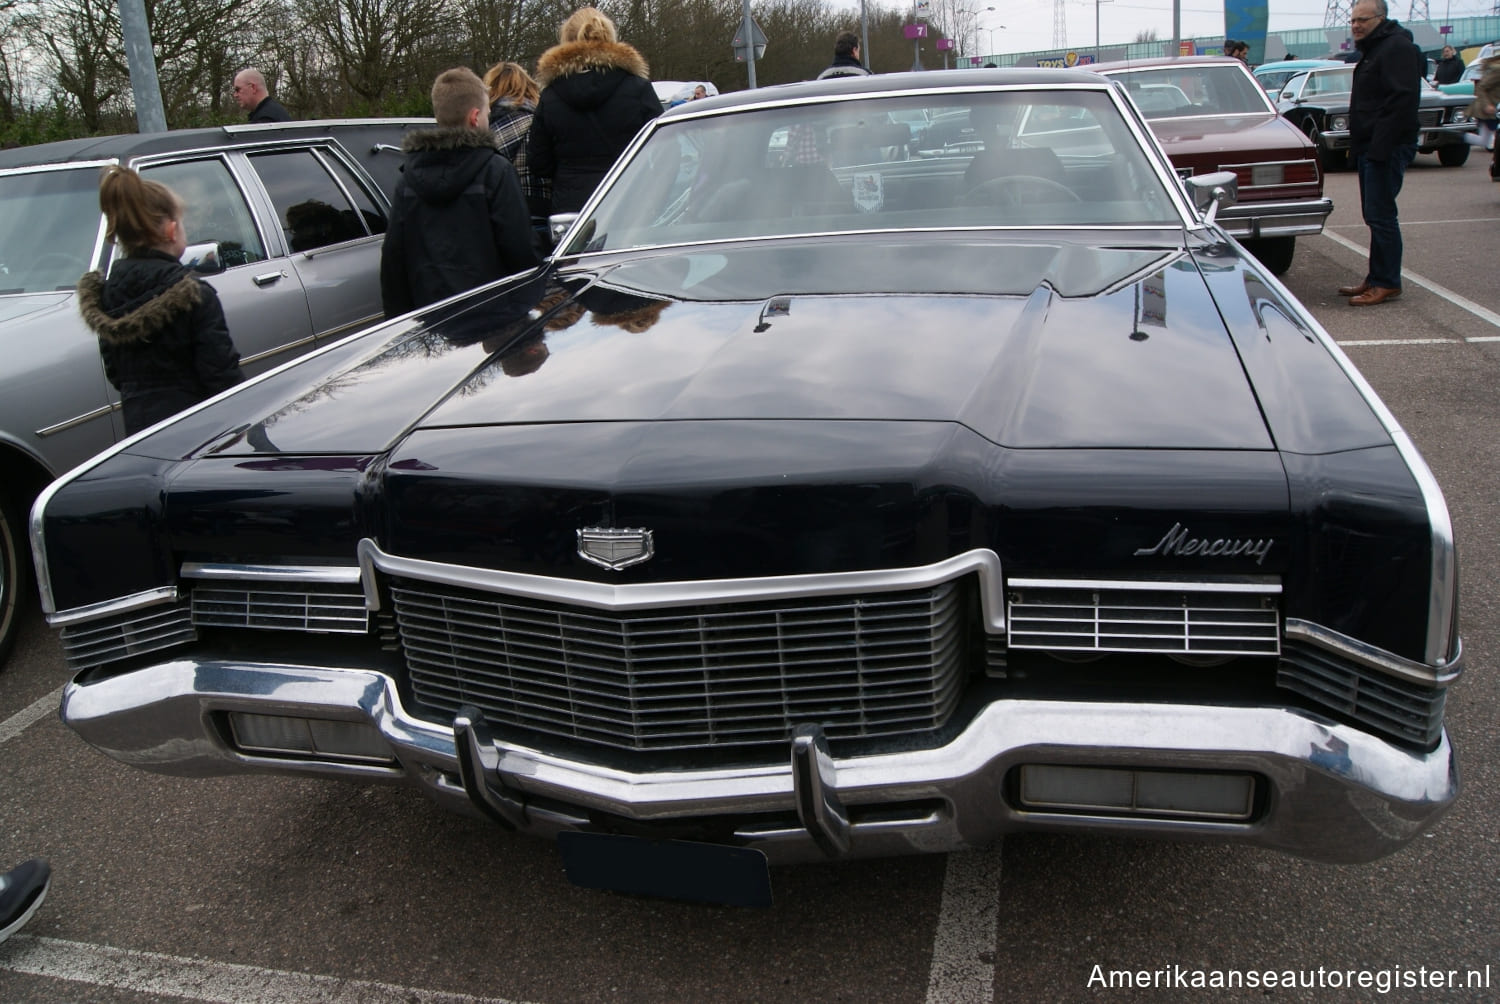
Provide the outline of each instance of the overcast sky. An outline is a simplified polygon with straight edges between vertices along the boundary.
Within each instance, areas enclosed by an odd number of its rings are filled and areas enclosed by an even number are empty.
[[[1005,53],[1052,49],[1054,0],[974,0],[971,6],[983,12],[980,23],[979,48],[986,51],[993,36],[995,52]],[[1103,46],[1130,43],[1140,31],[1154,29],[1162,40],[1172,38],[1172,0],[1112,0],[1098,4],[1099,32]],[[1269,31],[1322,28],[1329,0],[1269,0]],[[1206,36],[1224,37],[1223,5],[1209,0],[1181,0],[1181,36],[1187,38]],[[1064,7],[1069,48],[1087,50],[1095,46],[1095,0],[1065,0]],[[1493,13],[1496,0],[1427,0],[1431,19],[1483,16]],[[1406,20],[1410,6],[1409,0],[1387,0],[1394,18]],[[984,10],[993,4],[995,12]]]

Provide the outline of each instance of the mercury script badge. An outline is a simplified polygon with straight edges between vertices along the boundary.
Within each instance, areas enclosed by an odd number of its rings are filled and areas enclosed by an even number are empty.
[[[578,554],[585,560],[608,569],[617,570],[649,560],[654,554],[653,531],[646,529],[634,529],[585,528],[577,530]]]
[[[1273,543],[1273,539],[1225,538],[1210,539],[1192,537],[1189,530],[1179,523],[1175,524],[1153,547],[1134,550],[1134,556],[1185,556],[1196,555],[1222,557],[1244,556],[1256,558],[1256,564],[1262,564]]]

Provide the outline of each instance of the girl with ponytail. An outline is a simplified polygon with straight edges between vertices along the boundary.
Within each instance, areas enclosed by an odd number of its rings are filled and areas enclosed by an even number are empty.
[[[106,376],[120,393],[126,434],[140,431],[244,379],[216,291],[178,261],[187,245],[183,203],[171,189],[118,164],[103,171],[99,193],[100,206],[106,218],[106,237],[125,253],[114,258],[107,278],[93,271],[79,281],[79,307],[85,323],[98,335]]]

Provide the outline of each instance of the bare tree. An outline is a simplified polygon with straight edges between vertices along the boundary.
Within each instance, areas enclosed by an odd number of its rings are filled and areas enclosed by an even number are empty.
[[[429,56],[431,39],[445,36],[451,21],[440,0],[299,0],[298,7],[303,23],[325,43],[340,78],[356,96],[373,109],[387,96],[429,86],[436,70]]]

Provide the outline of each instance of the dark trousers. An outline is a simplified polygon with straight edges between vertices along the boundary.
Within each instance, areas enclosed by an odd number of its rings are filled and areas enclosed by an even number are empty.
[[[1405,171],[1416,155],[1416,144],[1397,147],[1389,159],[1376,161],[1362,155],[1356,161],[1359,182],[1363,219],[1370,231],[1369,265],[1366,280],[1371,286],[1395,289],[1401,289],[1401,266],[1403,246],[1397,208],[1397,197],[1403,185]]]

